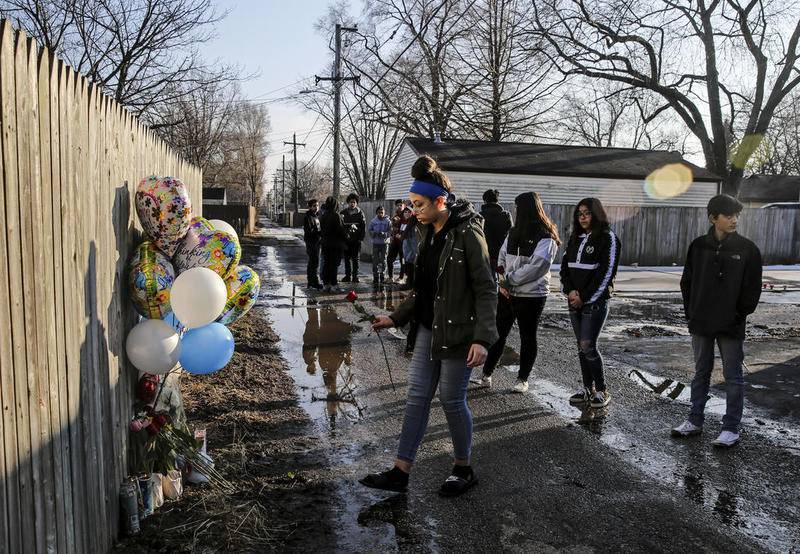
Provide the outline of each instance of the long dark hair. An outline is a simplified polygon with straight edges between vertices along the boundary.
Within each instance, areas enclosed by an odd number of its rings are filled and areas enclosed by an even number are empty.
[[[518,241],[535,233],[541,233],[550,236],[559,246],[561,243],[557,227],[545,212],[540,196],[537,192],[526,192],[515,197],[516,211],[516,216],[514,225],[510,232],[510,240]]]
[[[573,212],[572,233],[571,231],[570,241],[575,241],[584,231],[579,222],[578,214],[580,206],[586,206],[591,214],[591,232],[604,231],[609,230],[608,216],[600,200],[596,198],[591,197],[580,200],[576,205]]]

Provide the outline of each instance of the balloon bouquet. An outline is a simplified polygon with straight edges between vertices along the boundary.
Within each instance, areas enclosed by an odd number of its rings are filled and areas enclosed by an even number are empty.
[[[187,187],[177,178],[152,176],[142,180],[137,187],[135,202],[137,214],[148,239],[136,248],[129,262],[128,285],[135,309],[143,319],[132,329],[127,338],[126,349],[130,361],[140,371],[151,374],[164,374],[180,366],[189,373],[198,375],[216,372],[227,365],[234,352],[234,339],[227,326],[243,317],[257,300],[260,284],[258,273],[244,265],[238,265],[241,255],[241,249],[236,231],[224,221],[193,217]]]

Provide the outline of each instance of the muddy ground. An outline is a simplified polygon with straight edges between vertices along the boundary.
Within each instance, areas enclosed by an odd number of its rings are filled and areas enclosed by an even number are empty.
[[[143,522],[141,535],[120,542],[116,551],[129,553],[172,552],[233,552],[308,551],[321,544],[333,542],[329,513],[330,481],[319,474],[327,464],[307,414],[298,404],[293,382],[277,347],[278,338],[270,327],[264,307],[256,307],[243,320],[232,327],[236,342],[234,358],[226,368],[211,376],[183,375],[181,385],[188,422],[192,429],[206,428],[209,451],[217,468],[237,491],[230,495],[208,485],[187,485],[180,500],[167,503]]]
[[[607,409],[582,411],[565,402],[578,383],[577,359],[563,300],[556,293],[548,300],[541,328],[539,354],[528,395],[509,394],[518,361],[518,336],[513,331],[493,389],[470,387],[469,401],[474,417],[474,465],[481,479],[479,486],[460,499],[441,499],[434,493],[448,473],[451,447],[447,427],[437,399],[407,495],[390,495],[358,486],[357,477],[391,464],[402,417],[407,380],[403,332],[383,335],[393,379],[389,379],[381,344],[342,295],[305,291],[305,251],[295,231],[271,228],[246,243],[244,261],[262,275],[261,300],[244,324],[235,329],[238,348],[231,366],[213,377],[187,379],[183,386],[190,425],[209,428],[209,451],[239,492],[229,498],[208,488],[190,488],[186,497],[146,521],[142,537],[123,544],[123,551],[143,551],[488,552],[642,552],[795,552],[800,550],[800,502],[796,499],[800,467],[800,304],[790,293],[768,295],[748,326],[746,403],[742,446],[726,452],[710,448],[725,406],[721,372],[715,371],[705,434],[691,441],[671,441],[668,429],[685,418],[692,370],[691,349],[676,292],[649,289],[653,279],[640,273],[623,274],[602,344],[613,400]],[[403,300],[405,293],[390,287],[375,291],[367,281],[354,287],[368,311],[386,313]]]

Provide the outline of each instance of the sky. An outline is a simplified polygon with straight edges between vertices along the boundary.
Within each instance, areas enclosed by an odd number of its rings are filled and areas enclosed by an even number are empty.
[[[201,53],[208,59],[241,66],[246,74],[258,73],[255,77],[241,84],[243,96],[259,102],[267,101],[271,123],[271,152],[267,160],[267,172],[270,183],[275,169],[280,168],[282,155],[287,154],[287,162],[291,160],[291,146],[284,146],[282,141],[291,141],[293,132],[297,133],[297,142],[305,142],[307,146],[298,148],[298,160],[311,158],[327,137],[329,129],[316,115],[291,102],[274,102],[300,87],[302,79],[310,78],[309,87],[314,88],[313,75],[324,75],[329,61],[328,38],[321,35],[313,28],[316,21],[325,14],[331,0],[216,0],[220,10],[229,10],[228,16],[218,24],[215,39],[201,46]],[[320,156],[330,155],[330,140]]]

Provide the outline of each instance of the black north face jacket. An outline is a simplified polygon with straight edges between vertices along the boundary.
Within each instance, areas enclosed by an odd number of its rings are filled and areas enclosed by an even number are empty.
[[[705,336],[726,335],[741,339],[745,337],[746,317],[754,312],[759,302],[761,291],[762,267],[760,251],[753,242],[735,233],[728,236],[721,242],[717,240],[712,227],[706,235],[696,238],[689,247],[681,281],[681,285],[685,314],[689,322],[690,333]]]

